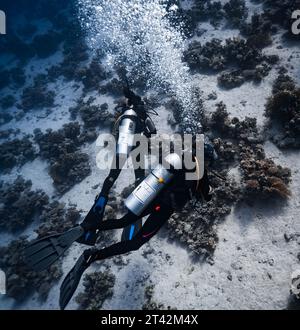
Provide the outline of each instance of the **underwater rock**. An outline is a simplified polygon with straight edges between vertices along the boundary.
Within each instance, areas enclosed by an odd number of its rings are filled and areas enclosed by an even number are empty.
[[[7,280],[7,296],[13,298],[18,302],[22,302],[35,292],[37,292],[39,297],[42,301],[46,300],[51,288],[55,282],[57,282],[62,275],[63,274],[59,263],[55,263],[47,270],[39,272],[35,272],[27,268],[27,267],[24,261],[24,257],[23,253],[24,249],[28,243],[25,238],[21,238],[12,242],[7,247],[0,247],[0,252],[1,256],[0,261],[0,268],[5,271]]]
[[[231,71],[226,71],[221,73],[218,77],[218,82],[219,86],[220,86],[227,89],[232,89],[241,86],[245,81],[241,71],[239,70],[233,70]]]
[[[103,272],[96,272],[89,274],[85,275],[83,282],[84,289],[84,293],[80,293],[75,297],[76,301],[79,305],[79,309],[88,310],[100,310],[102,307],[105,301],[113,296],[113,288],[115,284],[115,276],[110,270],[106,270]]]
[[[252,200],[267,199],[274,197],[279,197],[283,199],[289,198],[290,192],[288,186],[290,181],[291,173],[290,169],[281,167],[280,165],[275,164],[273,160],[266,157],[264,150],[261,143],[264,141],[264,137],[258,131],[256,118],[252,118],[246,117],[242,122],[237,118],[230,118],[224,103],[219,103],[216,110],[212,115],[209,124],[214,131],[214,136],[220,135],[223,139],[215,138],[213,142],[220,159],[218,160],[219,166],[225,167],[234,164],[239,164],[242,175],[242,182],[243,186],[241,190],[241,198],[248,198]]]
[[[154,284],[150,284],[145,287],[144,293],[145,301],[142,307],[142,310],[175,310],[177,309],[170,306],[168,306],[166,307],[164,304],[156,302],[153,297],[155,288]]]
[[[46,236],[65,232],[70,229],[74,227],[80,218],[80,212],[73,207],[66,209],[65,204],[54,201],[44,207],[43,211],[39,218],[42,224],[35,231],[38,235],[39,239]]]
[[[281,26],[285,31],[284,36],[290,39],[299,41],[300,36],[292,33],[291,28],[293,23],[292,14],[295,10],[300,10],[300,0],[264,0],[263,2],[264,14],[263,12],[264,19],[270,21],[272,25],[274,33],[277,25]]]
[[[9,122],[13,119],[13,117],[10,113],[6,112],[3,111],[3,113],[1,110],[0,115],[0,125],[2,125]]]
[[[239,27],[241,23],[242,23],[247,19],[248,15],[248,10],[247,8],[244,0],[231,0],[225,4],[223,8],[224,8],[225,16],[230,23],[231,23],[233,27]]]
[[[47,129],[44,135],[39,128],[34,131],[35,136],[35,140],[39,146],[40,150],[40,154],[42,157],[51,161],[55,161],[58,156],[67,153],[71,153],[77,150],[79,143],[78,138],[80,134],[80,126],[78,122],[66,124],[62,128],[57,131],[53,131],[52,129]]]
[[[104,69],[99,62],[99,59],[93,59],[90,64],[89,67],[84,67],[78,70],[76,74],[76,81],[80,81],[83,83],[84,87],[84,92],[92,91],[93,90],[97,90],[99,86],[102,81],[108,78],[108,74]]]
[[[199,202],[192,201],[184,207],[183,211],[175,212],[168,221],[168,235],[172,240],[177,238],[182,243],[195,255],[206,258],[212,255],[216,247],[218,241],[216,225],[222,221],[231,212],[231,208],[239,199],[240,192],[238,186],[232,179],[226,178],[226,182],[215,176],[210,176],[211,184],[214,189],[211,201],[207,202],[197,201]],[[220,171],[219,175],[223,175],[222,171]]]
[[[7,87],[18,88],[22,87],[25,83],[26,78],[25,75],[24,69],[20,66],[16,66],[10,70],[4,70],[0,71],[0,90]]]
[[[263,48],[272,45],[272,36],[271,38],[272,30],[272,23],[264,17],[264,14],[253,14],[249,23],[245,22],[240,22],[240,28],[241,32],[247,39],[248,43],[252,46],[259,48]]]
[[[11,135],[15,135],[14,136],[20,132],[20,130],[19,129],[15,130],[11,128],[10,129],[2,130],[0,132],[0,139],[6,139],[10,137]]]
[[[245,185],[245,189],[244,194],[249,197],[266,199],[274,197],[278,197],[285,199],[291,195],[288,187],[289,181],[290,183],[291,172],[288,168],[284,168],[280,165],[276,165],[273,160],[266,158],[261,145],[251,146],[247,146],[241,143],[240,150],[240,164]]]
[[[57,190],[61,193],[63,193],[67,191],[77,183],[81,182],[84,178],[91,174],[91,169],[89,163],[89,158],[88,154],[75,151],[77,152],[71,153],[61,154],[50,166],[49,173]]]
[[[270,136],[276,145],[280,148],[300,148],[300,87],[297,87],[294,82],[288,75],[280,74],[274,83],[272,95],[268,100],[266,106],[265,114],[269,120],[268,124],[270,129],[269,132]]]
[[[24,89],[21,97],[21,101],[20,108],[26,111],[33,109],[46,108],[50,108],[54,106],[55,95],[54,91],[50,91],[47,87],[47,83],[43,82],[42,84],[39,78],[43,75],[39,75],[35,80],[33,85]]]
[[[70,108],[69,111],[73,119],[77,118],[77,114],[79,114],[83,121],[86,128],[107,127],[111,127],[115,119],[113,115],[108,111],[108,107],[107,103],[100,105],[93,105],[94,98],[90,97],[85,103],[81,98],[78,103],[75,107]]]
[[[102,94],[110,94],[118,97],[123,95],[123,91],[124,85],[121,81],[116,78],[112,78],[107,84],[99,86],[99,92]]]
[[[223,41],[215,38],[203,45],[197,41],[190,43],[188,48],[184,54],[184,59],[188,64],[192,70],[195,70],[205,74],[208,71],[216,71],[218,72],[226,70],[229,72],[223,72],[219,78],[219,83],[224,85],[226,88],[230,88],[239,86],[246,80],[260,81],[264,77],[268,75],[271,69],[272,65],[276,64],[279,60],[278,56],[272,55],[264,55],[262,51],[246,40],[241,38],[230,38]]]
[[[185,11],[185,15],[189,15],[192,21],[190,24],[190,28],[194,27],[194,29],[197,27],[198,23],[204,21],[208,21],[214,26],[218,26],[220,22],[223,18],[225,13],[224,12],[222,4],[220,1],[200,0],[194,0],[191,9]]]
[[[30,223],[34,220],[34,217],[40,214],[49,201],[49,197],[41,190],[31,191],[32,184],[31,181],[26,181],[20,176],[11,184],[7,184],[2,181],[0,183],[0,229],[14,232],[22,230]]]
[[[10,169],[17,165],[22,165],[28,161],[33,160],[36,156],[36,152],[31,141],[28,136],[21,139],[14,139],[10,141],[3,142],[0,146],[1,150],[0,161],[0,171]]]
[[[44,135],[39,129],[34,130],[35,140],[38,144],[40,148],[40,155],[49,161],[50,165],[49,169],[49,173],[53,180],[54,185],[60,193],[64,193],[75,184],[81,182],[85,177],[89,175],[91,171],[89,163],[89,156],[86,154],[79,151],[79,147],[82,142],[80,139],[81,130],[78,122],[65,124],[62,129],[53,132],[50,128]]]
[[[0,105],[3,110],[5,110],[11,107],[15,104],[16,100],[14,96],[12,95],[8,95],[6,96],[0,100]]]

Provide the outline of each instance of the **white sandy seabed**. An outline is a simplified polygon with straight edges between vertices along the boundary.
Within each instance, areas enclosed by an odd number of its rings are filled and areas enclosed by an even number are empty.
[[[124,266],[118,266],[110,260],[106,262],[117,277],[113,297],[105,301],[103,309],[140,309],[143,303],[145,286],[151,283],[155,284],[154,300],[165,305],[182,309],[282,309],[287,307],[291,273],[300,267],[297,255],[300,251],[298,241],[285,242],[284,234],[300,233],[298,210],[300,206],[300,156],[298,151],[283,152],[270,142],[266,142],[265,149],[268,157],[273,157],[276,162],[292,169],[291,197],[284,207],[276,207],[273,202],[268,205],[243,206],[232,210],[231,214],[218,227],[219,242],[213,257],[213,263],[195,263],[184,248],[169,241],[163,231],[138,251],[122,257]],[[218,99],[214,101],[205,100],[207,111],[213,110],[216,102],[223,101],[227,106],[230,114],[242,119],[246,116],[256,117],[261,128],[265,119],[263,115],[266,99],[270,95],[273,82],[277,75],[274,68],[267,78],[259,85],[245,83],[241,87],[227,91],[218,89],[216,76],[193,76],[203,91],[204,97],[213,91],[217,92]],[[20,128],[21,133],[31,133],[37,126],[43,130],[49,128],[58,129],[69,120],[68,108],[74,105],[81,92],[81,88],[74,87],[72,83],[60,81],[51,86],[57,93],[57,109],[48,116],[37,118],[36,112],[17,122],[8,123],[3,128]],[[88,210],[96,192],[90,187],[104,180],[106,172],[98,169],[95,162],[97,149],[94,143],[85,147],[84,151],[91,155],[92,174],[65,194],[60,201],[77,205],[78,209]],[[1,178],[11,183],[19,173],[33,182],[33,188],[42,188],[50,197],[56,194],[47,171],[47,164],[39,158],[15,170]],[[280,65],[285,66],[296,81],[300,83],[299,64],[300,48],[291,44],[288,48],[284,43],[282,50],[276,47],[283,43],[279,32],[272,46],[263,51],[279,55],[281,60]],[[0,301],[0,309],[58,309],[60,280],[52,289],[46,302],[41,304],[35,295],[20,306],[16,306],[13,300],[3,297]],[[208,24],[204,24],[207,31],[199,40],[204,42],[213,37],[221,38],[239,35],[237,30],[216,30]],[[64,274],[68,272],[83,249],[80,245],[76,243],[64,259],[63,268]],[[59,52],[45,62],[32,60],[28,67],[34,75],[47,65],[53,65],[62,58]],[[163,107],[159,107],[160,118],[155,118],[158,129],[162,132],[172,132],[167,123],[168,111]],[[124,170],[118,181],[117,192],[132,182],[133,176],[131,170]],[[17,237],[6,234],[1,236],[1,246],[5,245]],[[102,96],[97,99],[100,105],[105,102],[113,109],[113,99]],[[35,223],[24,232],[33,239]],[[87,272],[104,269],[100,263],[90,268]],[[77,305],[73,298],[67,309],[76,309]],[[84,290],[81,283],[76,293]],[[230,175],[239,175],[234,170]],[[292,59],[287,61],[292,54]],[[120,235],[118,231],[116,238]]]

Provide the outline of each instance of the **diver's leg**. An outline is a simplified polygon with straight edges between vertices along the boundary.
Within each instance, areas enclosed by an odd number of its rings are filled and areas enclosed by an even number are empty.
[[[99,250],[90,249],[91,253],[93,260],[101,260],[113,256],[126,253],[135,250],[139,249],[142,245],[149,241],[159,230],[169,218],[172,214],[173,210],[170,206],[157,204],[153,206],[152,211],[145,223],[134,238],[132,240],[120,242],[103,249]]]
[[[61,309],[64,309],[72,297],[80,281],[80,279],[85,270],[95,261],[104,259],[139,249],[144,244],[150,240],[168,219],[171,215],[173,211],[170,207],[157,205],[141,229],[133,239],[129,241],[123,241],[112,245],[106,248],[98,250],[99,249],[91,249],[85,250],[73,268],[68,274],[61,285],[60,292],[60,305]]]
[[[80,244],[81,243],[89,245],[94,245],[97,237],[96,233],[96,229],[102,221],[105,209],[108,199],[109,192],[119,176],[125,163],[127,159],[127,155],[120,154],[116,154],[112,164],[112,167],[108,175],[105,180],[102,188],[100,194],[98,194],[92,207],[80,225],[86,230],[85,234],[77,240]],[[87,230],[87,228],[95,228],[91,229]]]

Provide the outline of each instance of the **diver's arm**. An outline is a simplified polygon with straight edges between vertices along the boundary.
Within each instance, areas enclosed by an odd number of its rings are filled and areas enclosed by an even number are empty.
[[[157,130],[153,121],[152,120],[148,115],[147,118],[145,120],[145,124],[144,135],[148,138],[149,138],[153,135],[157,134]]]

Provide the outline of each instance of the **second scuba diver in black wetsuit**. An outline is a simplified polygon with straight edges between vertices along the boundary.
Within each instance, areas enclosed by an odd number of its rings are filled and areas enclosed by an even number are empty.
[[[134,139],[135,134],[142,134],[149,138],[156,133],[156,129],[146,110],[145,105],[140,96],[137,95],[126,86],[123,91],[126,100],[121,109],[121,114],[118,119],[115,126],[116,129],[117,147],[115,152],[113,165],[117,165],[111,168],[110,172],[105,180],[101,191],[97,196],[92,207],[81,224],[62,234],[52,235],[32,242],[25,250],[25,256],[28,266],[36,271],[40,271],[46,269],[54,262],[76,241],[82,244],[93,246],[97,238],[97,232],[94,228],[102,221],[110,190],[121,172],[123,167],[131,152],[136,147]],[[124,228],[122,239],[127,240],[137,233],[142,223],[140,219],[133,223],[129,226]],[[145,169],[137,167],[135,170],[136,185],[145,177]]]
[[[116,152],[112,164],[115,165],[110,171],[103,184],[102,189],[96,198],[94,205],[85,218],[81,225],[85,228],[96,226],[102,219],[108,199],[109,192],[119,176],[130,154],[136,147],[134,139],[135,134],[140,134],[149,138],[157,133],[154,123],[149,116],[142,98],[129,89],[129,87],[125,87],[123,91],[125,98],[125,102],[121,107],[121,113],[115,125],[115,134],[118,140]],[[94,245],[97,236],[95,230],[86,230],[84,235],[76,241],[89,245]],[[137,221],[124,228],[122,237],[125,241],[127,239],[137,232],[141,225],[141,221]],[[138,167],[134,169],[135,175],[135,183],[136,185],[145,177],[145,169]]]

